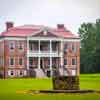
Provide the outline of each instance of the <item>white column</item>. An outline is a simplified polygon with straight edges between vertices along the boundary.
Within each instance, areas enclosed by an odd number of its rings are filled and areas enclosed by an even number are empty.
[[[61,66],[63,66],[63,41],[61,39]]]
[[[50,70],[52,70],[52,57],[50,57]]]
[[[37,41],[39,41],[39,45],[38,46],[39,50],[38,53],[39,51],[38,60],[38,69],[40,69],[40,40]]]
[[[50,39],[50,65],[51,77],[52,75],[52,55],[51,57],[52,49],[52,41]]]
[[[29,70],[29,39],[27,37],[27,70]]]
[[[52,53],[52,41],[50,39],[50,53]]]
[[[51,57],[52,49],[52,41],[50,39],[50,69],[52,69],[52,55]]]
[[[39,48],[38,46],[39,50],[39,54],[40,52],[40,40],[37,41],[39,41],[39,46],[38,44]]]
[[[50,65],[51,77],[52,75],[52,57],[50,57]]]
[[[38,69],[40,69],[40,57],[38,57]]]

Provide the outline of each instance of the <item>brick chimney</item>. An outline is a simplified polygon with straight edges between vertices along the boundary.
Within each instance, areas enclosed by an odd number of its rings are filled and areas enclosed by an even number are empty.
[[[6,29],[7,31],[11,28],[13,27],[13,22],[6,22]]]
[[[60,29],[65,29],[64,24],[57,24],[57,28]]]

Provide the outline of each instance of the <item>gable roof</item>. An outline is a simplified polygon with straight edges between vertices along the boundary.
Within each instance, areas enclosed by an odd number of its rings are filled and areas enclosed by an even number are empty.
[[[60,29],[56,28],[58,29],[54,28],[56,29],[52,28],[46,27],[42,25],[22,25],[24,26],[13,27],[11,28],[7,31],[2,32],[0,36],[3,37],[20,37],[35,36],[47,36],[45,35],[49,36],[52,35],[53,36],[65,38],[79,38],[77,35],[73,34],[68,30],[64,29]],[[43,33],[46,31],[47,31],[47,34]],[[40,35],[41,33],[42,31],[42,35]]]

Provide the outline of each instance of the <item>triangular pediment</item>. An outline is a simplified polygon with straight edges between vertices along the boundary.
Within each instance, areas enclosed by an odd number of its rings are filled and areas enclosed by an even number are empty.
[[[35,33],[31,34],[31,37],[58,37],[58,36],[54,34],[54,33],[49,30],[45,28],[45,29],[42,30],[34,34]]]
[[[33,35],[34,36],[39,37],[37,36],[42,37],[42,36],[45,37],[58,37],[58,36],[50,32],[44,33],[44,31],[41,32],[37,34]]]

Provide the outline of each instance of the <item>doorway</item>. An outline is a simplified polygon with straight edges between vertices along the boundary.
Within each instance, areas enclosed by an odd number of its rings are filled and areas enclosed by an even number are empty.
[[[47,77],[50,77],[51,75],[51,71],[49,70],[47,70]]]
[[[43,58],[41,58],[40,61],[40,68],[43,69]]]

